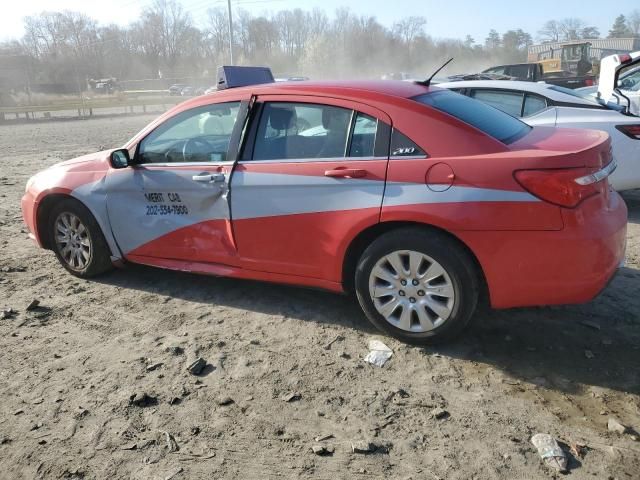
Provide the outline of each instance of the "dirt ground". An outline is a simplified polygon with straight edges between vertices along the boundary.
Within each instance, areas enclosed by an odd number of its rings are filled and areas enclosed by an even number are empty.
[[[543,465],[529,439],[536,432],[551,433],[569,454],[570,479],[640,479],[640,443],[632,435],[608,432],[607,419],[614,418],[635,430],[640,430],[640,192],[625,195],[630,210],[627,264],[600,297],[587,305],[486,312],[478,315],[470,332],[456,344],[435,348],[414,348],[377,335],[350,298],[292,287],[205,277],[133,266],[87,282],[68,275],[51,252],[36,249],[25,233],[19,205],[27,177],[55,162],[122,143],[152,119],[150,115],[0,125],[0,308],[16,309],[16,315],[0,321],[0,478],[198,479],[503,479],[563,478]],[[383,369],[363,362],[370,338],[381,338],[395,353]],[[199,356],[208,361],[201,376],[190,375],[186,368]],[[352,453],[352,442],[373,442],[376,451],[368,454]],[[336,451],[321,457],[310,450],[316,444]],[[586,444],[581,457],[568,452],[572,443]],[[26,311],[31,300],[40,299],[40,307]],[[449,414],[436,419],[433,410],[445,409]]]

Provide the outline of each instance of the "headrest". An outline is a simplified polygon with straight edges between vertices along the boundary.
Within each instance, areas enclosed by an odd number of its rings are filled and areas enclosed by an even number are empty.
[[[269,110],[269,122],[272,128],[278,130],[287,130],[291,128],[295,125],[296,121],[296,113],[294,108],[288,107],[282,107],[272,106]]]
[[[348,122],[348,118],[347,118],[351,111],[336,107],[325,107],[322,112],[322,122],[324,129],[329,130],[339,129],[343,129]]]
[[[218,117],[210,114],[205,117],[202,117],[199,122],[200,134],[205,135],[220,135],[224,134],[222,120]]]

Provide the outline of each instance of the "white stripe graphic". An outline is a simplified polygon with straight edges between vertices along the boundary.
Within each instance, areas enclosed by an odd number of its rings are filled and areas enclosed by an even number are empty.
[[[310,213],[350,210],[381,207],[384,182],[372,180],[334,178],[319,176],[309,176],[247,172],[235,172],[232,178],[231,187],[231,213],[233,219],[244,219]]]
[[[302,214],[424,204],[482,202],[539,202],[537,198],[524,191],[512,191],[462,186],[454,186],[443,192],[432,192],[424,183],[388,182],[385,189],[384,181],[241,171],[233,173],[231,180],[231,216],[235,220]],[[153,171],[114,175],[92,182],[75,189],[72,193],[93,211],[113,251],[117,251],[108,226],[109,219],[119,246],[127,252],[178,229],[205,221],[227,218],[226,199],[218,186],[198,184],[190,178],[199,170],[174,172]],[[144,191],[178,191],[190,214],[182,216],[150,217],[145,215]]]
[[[439,192],[432,191],[424,184],[387,182],[383,207],[419,204],[483,202],[537,202],[541,200],[526,192],[522,192],[464,186],[452,186],[445,191]]]

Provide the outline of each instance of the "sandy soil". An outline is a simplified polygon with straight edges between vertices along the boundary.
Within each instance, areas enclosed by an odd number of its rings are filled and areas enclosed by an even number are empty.
[[[151,116],[116,117],[0,126],[0,308],[13,308],[18,314],[0,321],[0,478],[264,479],[271,478],[456,479],[539,478],[562,477],[545,468],[528,439],[536,432],[550,433],[563,443],[566,450],[575,442],[586,444],[582,459],[570,454],[570,479],[640,479],[640,443],[630,435],[608,432],[609,417],[640,430],[640,194],[625,195],[630,208],[627,265],[598,299],[582,306],[522,309],[479,314],[469,334],[452,346],[425,349],[409,347],[383,337],[395,354],[383,369],[362,362],[370,339],[377,336],[351,299],[322,292],[252,282],[202,277],[133,266],[87,282],[68,275],[51,252],[36,249],[26,236],[18,205],[27,177],[50,164],[104,147],[120,145],[150,120]],[[186,368],[199,355],[209,362],[201,376],[190,375]],[[372,441],[378,450],[369,454],[352,453],[352,442]],[[310,449],[318,443],[336,450],[331,456],[317,456]],[[450,414],[438,420],[431,412],[440,407]],[[36,310],[25,310],[34,298],[42,303]],[[314,438],[331,434],[324,442]]]

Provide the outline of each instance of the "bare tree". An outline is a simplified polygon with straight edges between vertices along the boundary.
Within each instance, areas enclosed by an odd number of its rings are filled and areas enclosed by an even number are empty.
[[[427,22],[425,18],[421,16],[411,16],[405,18],[393,25],[393,32],[406,44],[410,44],[419,36],[424,36]]]
[[[229,41],[228,12],[224,9],[220,8],[207,9],[207,20],[204,33],[205,43],[208,58],[217,64],[225,63],[223,59],[228,59]]]
[[[175,73],[177,67],[182,59],[194,53],[188,50],[198,46],[193,37],[198,36],[192,23],[190,15],[184,11],[181,5],[174,0],[155,0],[153,4],[142,12],[141,19],[137,29],[138,33],[137,38],[144,56],[147,62],[153,70],[158,70],[163,66],[167,67],[170,73]]]
[[[162,23],[162,19],[154,12],[148,10],[144,11],[140,20],[133,28],[133,39],[142,60],[148,66],[152,76],[160,76],[160,70],[162,65],[163,47],[163,41],[161,33]]]
[[[560,22],[559,27],[560,25],[561,39],[564,41],[568,41],[577,40],[581,38],[581,31],[586,27],[585,22],[578,18],[565,18]]]
[[[309,29],[309,33],[310,37],[317,37],[326,34],[329,29],[329,20],[325,12],[315,7],[308,16]]]
[[[630,12],[626,18],[627,20],[627,25],[629,30],[632,35],[636,37],[640,37],[640,9],[636,9]]]
[[[587,26],[582,29],[580,33],[581,38],[586,39],[596,39],[600,37],[600,32],[598,28],[593,26]]]
[[[559,42],[562,34],[561,26],[560,23],[555,20],[548,20],[544,25],[542,29],[537,32],[541,40],[551,42]]]

